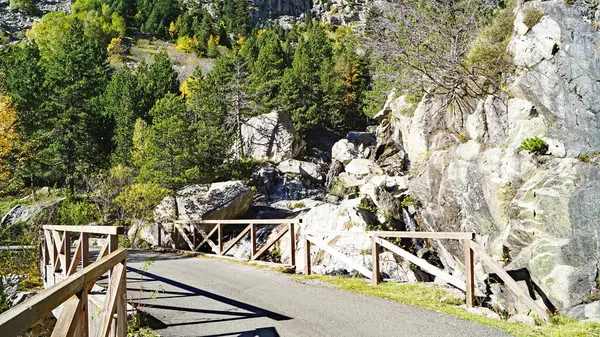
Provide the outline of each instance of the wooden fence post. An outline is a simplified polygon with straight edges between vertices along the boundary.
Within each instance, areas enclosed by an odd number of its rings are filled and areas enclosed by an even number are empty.
[[[252,223],[250,224],[251,228],[250,234],[251,236],[251,260],[253,260],[257,250],[257,242],[256,244],[257,239],[256,237],[257,233],[256,232],[256,228],[255,224]]]
[[[473,252],[471,249],[470,244],[471,240],[463,240],[464,244],[465,264],[466,286],[466,304],[468,308],[473,307],[474,303],[474,279],[473,256]]]
[[[162,240],[161,235],[162,231],[161,228],[162,226],[159,222],[157,225],[157,246],[160,247],[162,246]]]
[[[195,226],[192,226],[192,249],[195,253],[196,249],[197,243],[197,238]]]
[[[296,250],[296,237],[295,232],[294,223],[290,223],[289,225],[290,241],[290,262],[291,266],[295,266],[296,264],[295,258]]]
[[[126,270],[126,260],[122,261],[123,269],[124,276],[119,280],[120,284],[119,288],[120,290],[118,294],[116,294],[117,298],[117,304],[116,302],[117,310],[117,337],[126,337],[128,332],[127,331],[127,299]]]
[[[80,239],[81,241],[81,254],[80,261],[81,259],[82,268],[85,268],[89,263],[89,238],[88,233],[81,233]]]
[[[220,223],[217,224],[218,228],[218,248],[219,252],[218,255],[222,255],[223,249],[223,234],[224,236],[223,229],[223,225]]]
[[[377,240],[377,237],[378,236],[374,235],[371,237],[372,241],[372,261],[373,265],[372,267],[373,271],[372,284],[374,285],[378,285],[380,281],[380,270],[379,261],[380,247]]]
[[[61,263],[62,272],[65,277],[69,276],[68,274],[68,270],[71,263],[71,249],[70,232],[64,230],[63,235],[63,252],[64,252],[62,264]]]
[[[305,275],[310,275],[311,273],[311,265],[310,242],[307,235],[304,235],[305,253]]]

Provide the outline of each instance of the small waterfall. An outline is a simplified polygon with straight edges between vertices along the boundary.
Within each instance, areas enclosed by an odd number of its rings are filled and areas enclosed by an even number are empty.
[[[400,127],[398,123],[396,122],[391,122],[393,129],[392,138],[394,142],[398,145],[402,145],[402,142],[400,138]]]
[[[416,230],[416,223],[412,217],[409,213],[405,208],[402,209],[403,213],[403,219],[406,226],[406,231],[415,232]]]
[[[403,218],[406,228],[405,230],[408,232],[415,232],[416,230],[416,223],[414,219],[409,213],[406,208],[402,209],[403,214]],[[421,239],[412,239],[412,242],[413,246],[416,250],[417,251],[424,247],[423,244],[423,240]]]

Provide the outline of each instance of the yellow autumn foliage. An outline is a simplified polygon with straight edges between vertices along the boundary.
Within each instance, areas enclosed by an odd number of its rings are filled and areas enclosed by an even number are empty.
[[[18,112],[14,104],[12,99],[5,90],[3,84],[3,77],[0,72],[0,196],[8,193],[10,189],[15,187],[16,180],[15,171],[24,165],[25,160],[25,156],[28,151],[28,146],[24,144],[19,134],[18,121]]]

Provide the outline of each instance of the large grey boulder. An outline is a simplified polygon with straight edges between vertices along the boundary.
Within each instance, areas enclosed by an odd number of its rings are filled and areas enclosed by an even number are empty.
[[[367,159],[354,159],[346,165],[345,171],[351,174],[358,175],[379,174],[383,174],[383,172],[379,166],[371,160]]]
[[[210,185],[194,185],[186,187],[178,191],[176,195],[179,219],[186,220],[236,219],[242,216],[248,209],[252,202],[254,193],[247,185],[240,181],[229,181],[225,182],[214,183]]]
[[[233,151],[237,156],[240,152],[240,147],[245,156],[253,158],[257,160],[269,160],[278,163],[286,159],[294,158],[295,152],[294,143],[295,137],[295,130],[288,112],[281,110],[253,117],[241,125],[241,134],[242,142],[235,145]]]
[[[17,205],[10,209],[8,213],[3,216],[0,220],[0,227],[4,227],[19,222],[28,222],[33,220],[39,216],[46,213],[56,213],[62,202],[66,198],[62,197],[57,197],[56,199],[48,200],[36,203],[32,203],[28,205]]]
[[[288,159],[280,163],[277,168],[283,173],[286,174],[300,175],[301,177],[312,179],[316,181],[323,181],[324,179],[323,173],[319,166],[319,165],[309,162],[301,161],[292,159]]]
[[[178,191],[175,197],[169,196],[164,198],[154,211],[154,221],[150,222],[141,220],[134,221],[128,230],[129,241],[136,246],[145,242],[152,246],[159,245],[158,233],[161,232],[161,246],[174,247],[177,241],[178,234],[173,224],[173,220],[200,220],[223,219],[236,219],[242,217],[248,210],[253,200],[254,192],[241,181],[229,181],[203,185],[194,185],[188,186]]]

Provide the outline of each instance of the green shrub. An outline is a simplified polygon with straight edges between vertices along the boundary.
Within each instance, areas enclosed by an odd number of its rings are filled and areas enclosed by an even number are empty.
[[[294,203],[293,203],[289,205],[289,208],[292,209],[302,208],[306,205],[305,204],[303,201],[299,201]]]
[[[404,197],[404,198],[401,202],[401,206],[404,207],[414,206],[417,204],[417,200],[414,196],[410,195],[408,195]]]
[[[346,189],[343,184],[338,180],[340,179],[336,179],[332,185],[331,189],[330,190],[330,194],[341,198],[345,196],[346,190]]]
[[[534,8],[529,8],[525,10],[525,16],[523,20],[523,22],[527,27],[531,29],[532,28],[540,22],[544,15],[542,12]]]
[[[24,13],[32,15],[36,13],[36,8],[32,0],[10,0],[9,5],[11,7],[23,11]]]
[[[136,219],[152,220],[152,218],[154,209],[166,196],[170,194],[170,190],[161,187],[156,184],[150,183],[138,183],[130,186],[123,190],[114,200],[115,204],[122,209],[126,216]]]
[[[9,35],[1,30],[0,31],[0,45],[6,44],[10,42],[10,38]]]
[[[67,198],[62,204],[59,212],[59,216],[61,225],[68,225],[72,226],[79,225],[87,225],[90,223],[100,221],[100,214],[98,208],[93,204],[85,200],[78,201],[74,198]]]
[[[548,144],[543,140],[537,137],[533,137],[535,138],[528,138],[523,141],[520,147],[521,149],[532,153],[537,155],[541,155],[546,154],[549,148]]]
[[[512,0],[506,8],[499,11],[494,18],[489,26],[480,33],[468,54],[465,60],[465,66],[477,74],[483,75],[500,83],[501,75],[511,71],[513,65],[511,56],[507,51],[507,46],[510,41],[514,27],[514,15],[513,11],[514,7]]]

